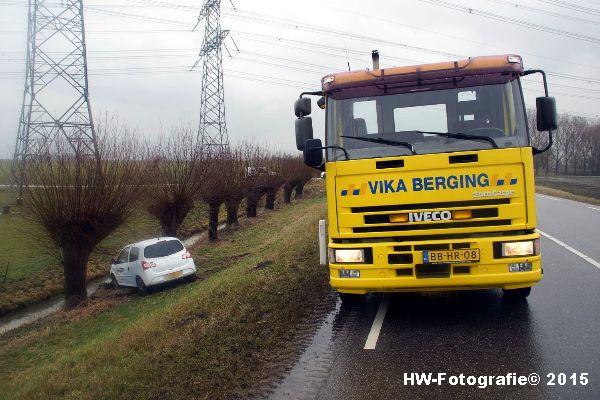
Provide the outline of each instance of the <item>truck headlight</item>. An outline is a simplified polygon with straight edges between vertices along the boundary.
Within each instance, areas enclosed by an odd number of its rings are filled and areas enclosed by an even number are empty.
[[[531,240],[515,242],[509,242],[501,243],[501,256],[504,257],[532,256],[540,254],[539,238],[534,240]]]
[[[364,249],[330,249],[330,259],[335,263],[365,263]]]

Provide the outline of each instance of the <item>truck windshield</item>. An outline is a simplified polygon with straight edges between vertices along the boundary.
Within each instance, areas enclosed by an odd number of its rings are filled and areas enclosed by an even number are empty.
[[[485,149],[529,146],[523,100],[518,79],[508,83],[430,91],[424,89],[407,93],[347,99],[327,99],[327,145],[343,146],[348,152],[350,159],[356,159]],[[346,159],[341,151],[328,150],[328,160]],[[395,145],[391,142],[400,142],[412,145],[414,153],[408,145]]]

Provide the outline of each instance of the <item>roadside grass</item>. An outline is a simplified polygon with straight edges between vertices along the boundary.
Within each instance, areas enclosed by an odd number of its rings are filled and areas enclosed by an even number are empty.
[[[536,191],[540,193],[568,199],[583,202],[600,205],[600,176],[554,176],[550,177],[540,176],[536,176]]]
[[[334,301],[327,283],[327,270],[318,265],[316,230],[318,218],[325,216],[325,203],[320,195],[283,208],[277,212],[265,212],[261,218],[243,221],[240,229],[223,232],[222,238],[216,245],[198,244],[192,251],[202,279],[143,297],[119,294],[119,290],[106,290],[107,296],[92,301],[88,306],[70,313],[61,313],[42,322],[4,335],[0,344],[0,399],[32,398],[93,399],[100,398],[223,399],[252,397],[275,375],[282,372],[297,350],[298,340],[315,326],[309,323],[317,310],[332,306]]]

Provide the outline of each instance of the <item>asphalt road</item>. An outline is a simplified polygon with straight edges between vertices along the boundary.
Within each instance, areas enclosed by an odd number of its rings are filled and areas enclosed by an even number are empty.
[[[371,295],[364,305],[352,307],[338,306],[327,319],[298,362],[272,394],[270,398],[330,399],[472,398],[567,399],[600,399],[600,207],[567,200],[538,195],[538,228],[545,235],[542,239],[544,278],[533,290],[527,302],[514,304],[503,302],[501,291],[467,292],[432,294]],[[495,385],[484,388],[468,385],[467,376],[503,376],[516,380],[519,375],[535,381],[534,373],[539,375],[539,385]],[[444,373],[442,383],[418,384],[412,373],[431,373],[433,379]],[[460,383],[460,373],[463,377],[464,387]]]

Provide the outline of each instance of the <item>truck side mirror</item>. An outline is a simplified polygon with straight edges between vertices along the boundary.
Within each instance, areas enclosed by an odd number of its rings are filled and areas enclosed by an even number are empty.
[[[301,118],[302,118],[311,114],[311,99],[307,97],[302,98],[302,97],[298,99],[297,99],[294,104],[294,109],[296,117]]]
[[[324,110],[326,107],[326,101],[324,96],[323,96],[318,99],[317,104],[319,108]]]
[[[296,145],[298,150],[305,150],[305,141],[313,139],[313,132],[312,117],[304,117],[302,118],[296,119],[295,124]]]
[[[323,164],[323,148],[322,144],[321,139],[311,139],[306,140],[304,147],[304,154],[303,152],[304,159],[304,163],[308,166],[315,168],[320,168]]]
[[[545,131],[556,130],[558,127],[558,116],[556,106],[556,102],[554,97],[536,97],[537,121],[537,130],[541,132],[541,131]]]

